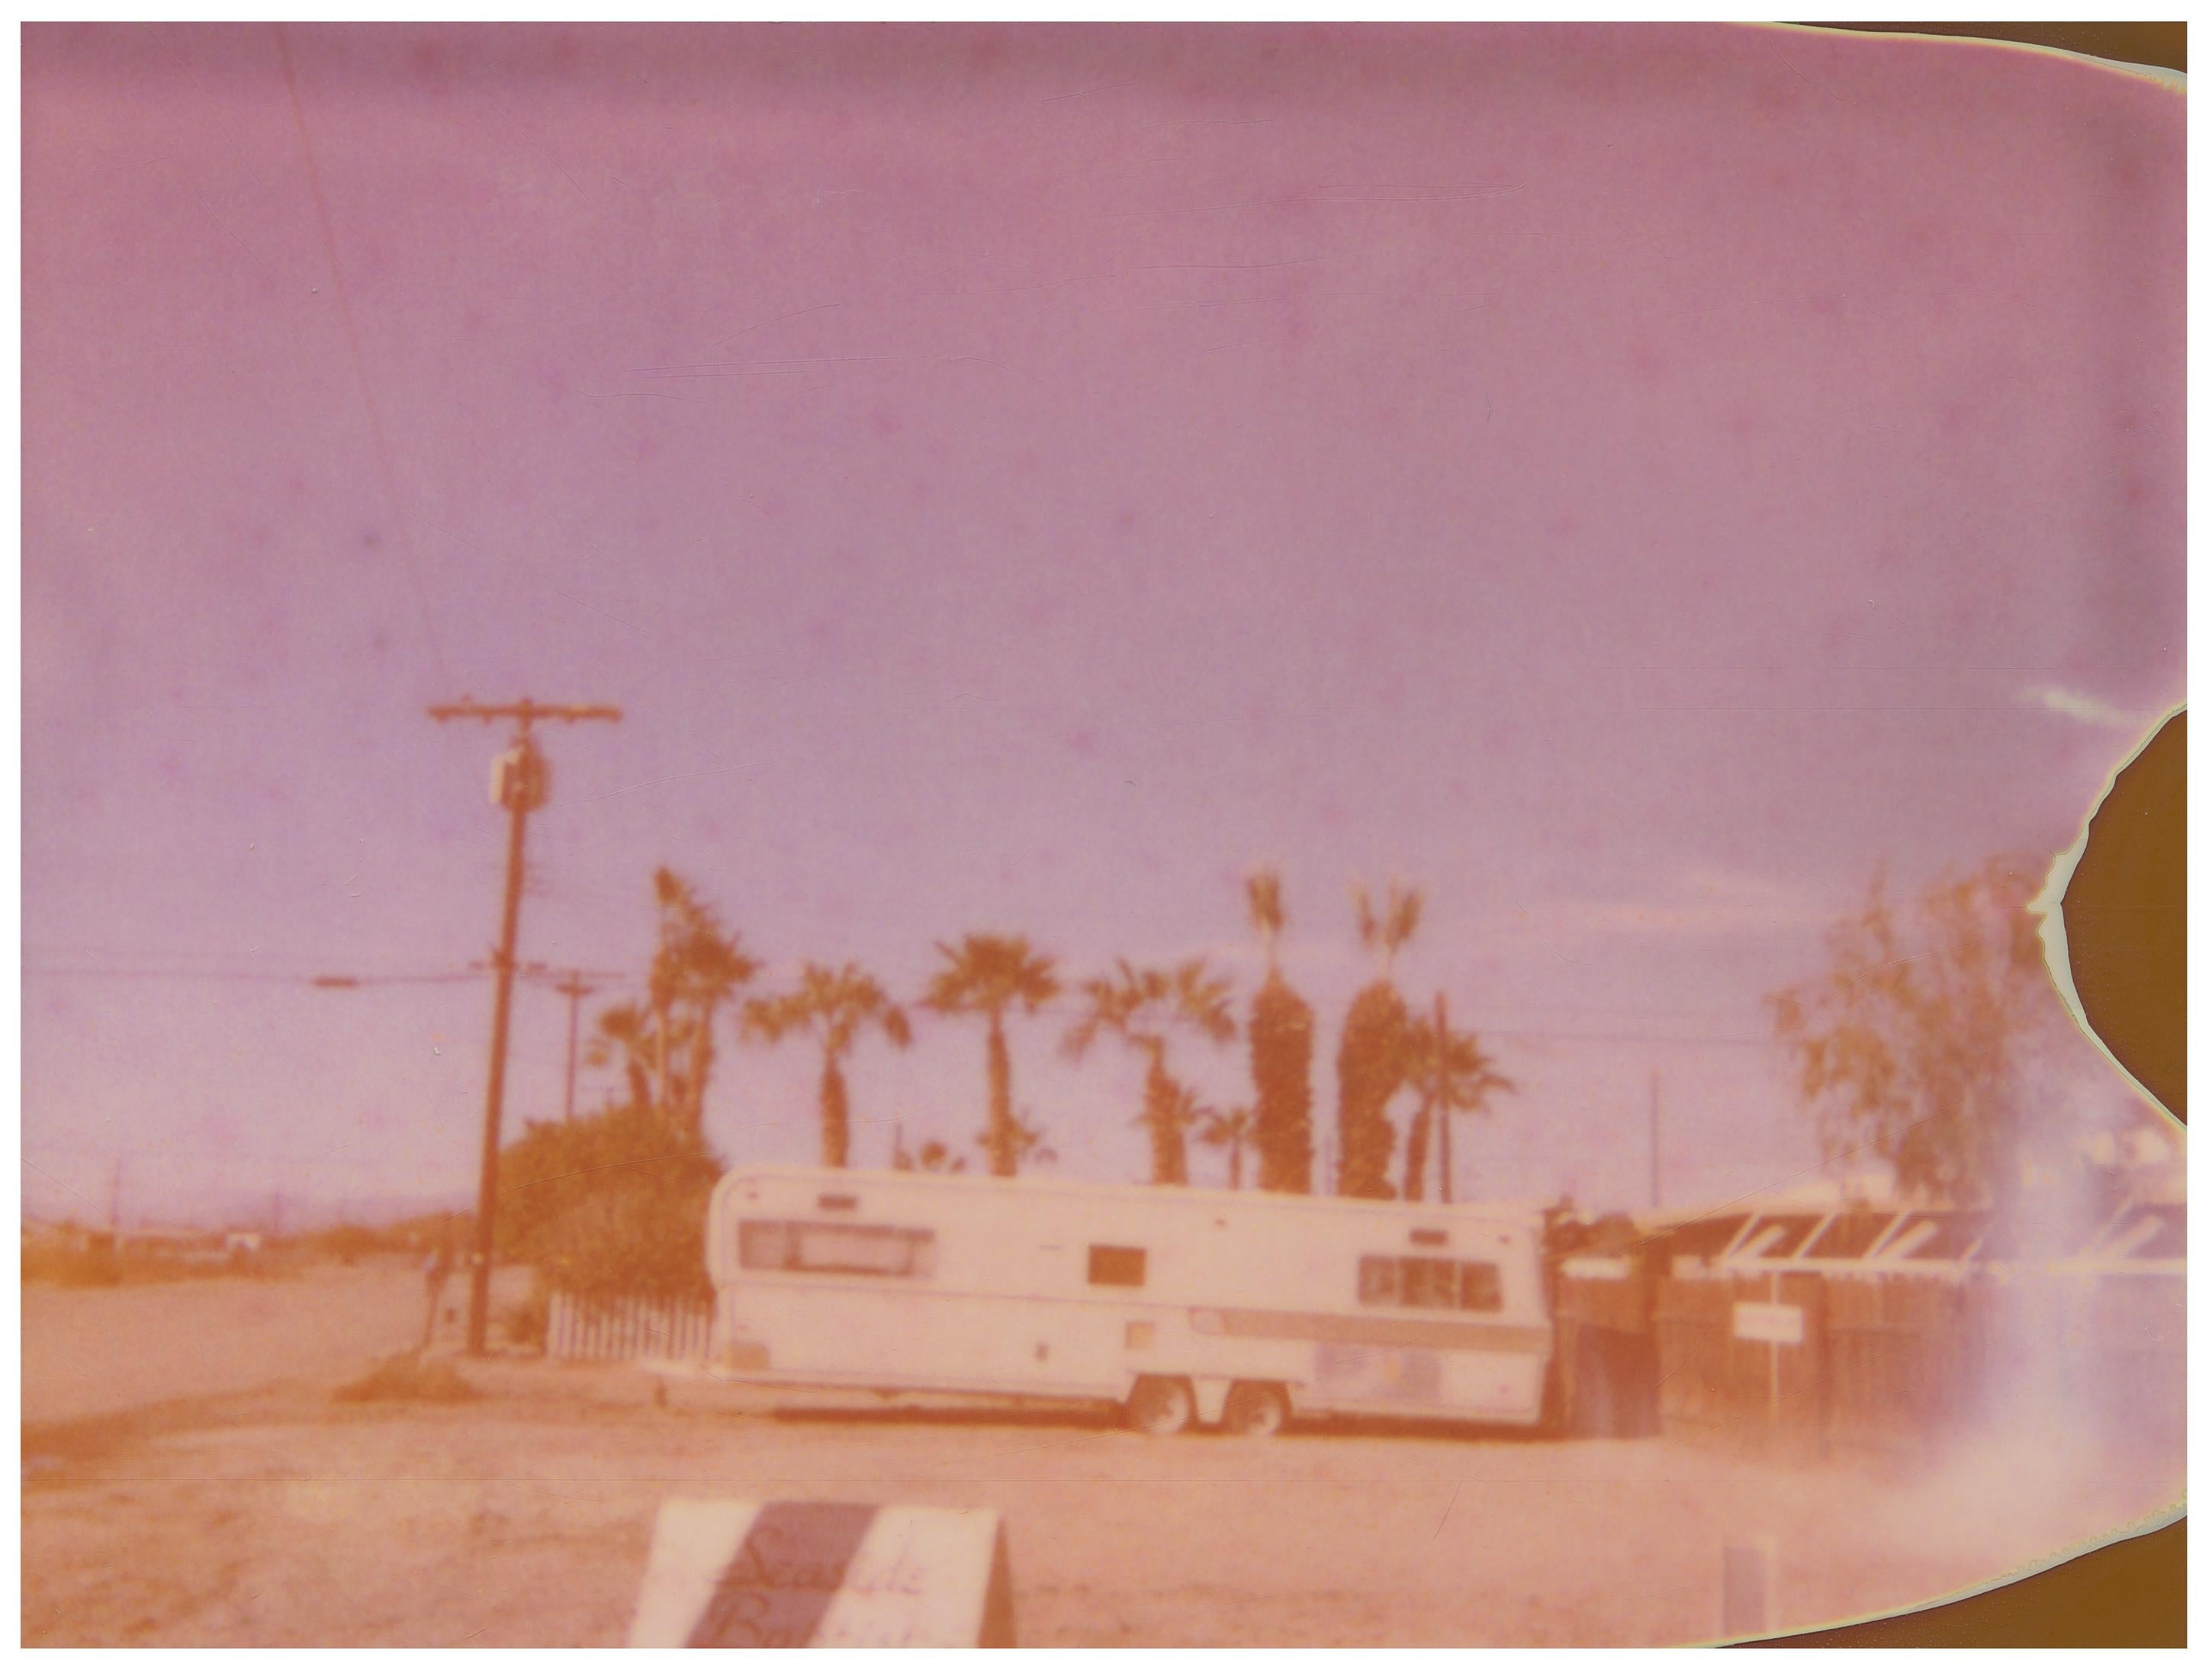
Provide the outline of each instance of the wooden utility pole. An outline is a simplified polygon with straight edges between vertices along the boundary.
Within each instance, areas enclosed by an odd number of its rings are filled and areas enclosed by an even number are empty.
[[[485,1352],[501,1125],[525,854],[526,815],[545,803],[550,790],[546,762],[536,749],[531,729],[538,722],[619,721],[622,714],[615,707],[544,705],[526,697],[516,702],[489,705],[468,700],[428,708],[433,720],[511,721],[514,731],[509,749],[495,762],[491,798],[509,813],[507,864],[499,947],[495,954],[495,993],[477,1214],[477,1232],[467,1326],[467,1352],[475,1356]]]
[[[585,983],[579,973],[572,972],[555,986],[555,989],[568,1000],[568,1013],[564,1093],[563,1121],[573,1121],[574,1111],[574,1091],[580,1004],[582,998],[592,994],[595,988]]]
[[[592,995],[599,987],[591,982],[605,982],[625,977],[611,971],[588,971],[579,968],[546,968],[536,964],[529,965],[533,976],[550,978],[551,988],[568,1000],[568,1027],[563,1120],[573,1120],[579,1034],[580,1004],[582,998]]]
[[[1452,1159],[1453,1113],[1448,1101],[1450,1038],[1449,1033],[1445,994],[1439,991],[1434,1000],[1436,1056],[1434,1107],[1438,1131],[1438,1163],[1441,1200],[1448,1204],[1454,1200]]]

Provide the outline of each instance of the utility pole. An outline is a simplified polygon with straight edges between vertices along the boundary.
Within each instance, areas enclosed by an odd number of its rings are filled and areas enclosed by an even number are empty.
[[[568,1000],[568,1030],[563,1120],[573,1120],[579,1032],[579,1013],[581,998],[592,995],[599,987],[588,982],[603,982],[625,978],[613,971],[588,971],[579,968],[557,969],[529,964],[532,975],[551,977],[551,988]]]
[[[124,1165],[122,1157],[118,1155],[113,1162],[111,1182],[110,1212],[109,1227],[112,1242],[118,1254],[121,1252],[123,1240],[120,1216]]]
[[[1655,1066],[1650,1074],[1649,1116],[1649,1140],[1650,1205],[1655,1209],[1662,1205],[1660,1089],[1660,1072]]]
[[[563,1121],[573,1121],[574,1112],[574,1089],[580,1006],[582,998],[592,994],[595,988],[584,983],[579,976],[572,973],[556,985],[555,989],[569,1000],[564,1089]]]
[[[1436,1056],[1434,1106],[1439,1133],[1438,1161],[1441,1200],[1448,1204],[1454,1200],[1452,1159],[1453,1113],[1448,1103],[1450,1039],[1449,1034],[1445,995],[1439,990],[1434,1000]]]
[[[538,722],[620,721],[621,713],[613,707],[544,705],[526,697],[510,704],[482,704],[465,698],[459,702],[431,707],[428,713],[434,721],[512,721],[514,731],[507,751],[495,761],[491,789],[493,803],[504,806],[509,813],[507,851],[500,943],[495,955],[495,992],[477,1205],[475,1262],[470,1295],[466,1347],[471,1356],[485,1353],[499,1145],[525,854],[525,832],[528,813],[544,804],[550,791],[547,762],[537,750],[531,730]]]

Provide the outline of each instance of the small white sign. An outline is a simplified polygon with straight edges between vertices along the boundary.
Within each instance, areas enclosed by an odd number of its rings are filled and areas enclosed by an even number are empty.
[[[994,1512],[810,1502],[762,1502],[669,1499],[661,1507],[629,1641],[632,1647],[951,1647],[1013,1644],[1012,1604],[1002,1523]]]
[[[1805,1337],[1802,1307],[1778,1303],[1739,1301],[1733,1305],[1733,1334],[1739,1339],[1796,1346],[1802,1344]]]

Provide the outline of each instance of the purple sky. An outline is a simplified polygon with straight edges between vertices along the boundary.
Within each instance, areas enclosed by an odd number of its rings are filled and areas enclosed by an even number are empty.
[[[2001,847],[2063,848],[2115,761],[2183,691],[2183,100],[2146,82],[2026,51],[1737,29],[291,30],[298,98],[336,245],[335,277],[276,37],[269,28],[30,27],[24,37],[24,1146],[27,1204],[102,1213],[112,1156],[148,1211],[282,1188],[303,1198],[467,1188],[480,1117],[489,985],[356,992],[57,974],[59,968],[442,971],[483,956],[495,935],[502,829],[483,792],[491,731],[430,724],[423,707],[461,692],[619,703],[626,722],[551,733],[555,802],[532,826],[526,957],[641,967],[654,864],[692,875],[783,978],[801,958],[859,959],[911,994],[942,939],[975,927],[1025,931],[1073,972],[1208,950],[1255,982],[1239,876],[1279,859],[1294,922],[1285,966],[1322,1014],[1322,1109],[1342,1007],[1363,977],[1346,888],[1396,871],[1427,889],[1431,912],[1399,976],[1418,1001],[1443,987],[1524,1088],[1462,1144],[1479,1193],[1640,1197],[1647,1079],[1663,1072],[1668,1200],[1734,1194],[1805,1170],[1812,1137],[1763,1039],[1762,994],[1818,964],[1820,931],[1886,858],[1902,882]],[[1060,1061],[1058,1017],[1016,1029],[1017,1089],[1075,1175],[1141,1176],[1134,1067]],[[915,1050],[855,1062],[860,1162],[882,1164],[890,1125],[965,1143],[982,1108],[981,1033],[927,1020]],[[709,1131],[732,1159],[810,1156],[814,1069],[797,1046],[725,1056]],[[558,1112],[562,1006],[524,991],[510,1117]],[[1243,1099],[1242,1052],[1189,1054],[1208,1096]]]

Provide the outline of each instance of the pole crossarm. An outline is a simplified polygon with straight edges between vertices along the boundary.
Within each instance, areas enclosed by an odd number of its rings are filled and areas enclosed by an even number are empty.
[[[507,850],[499,941],[489,959],[495,985],[467,1331],[467,1352],[480,1357],[486,1350],[501,1124],[513,990],[522,966],[518,961],[519,920],[526,867],[525,834],[529,812],[544,803],[548,789],[545,766],[532,741],[531,728],[538,722],[621,721],[619,708],[604,705],[570,706],[541,703],[527,696],[509,703],[483,703],[465,695],[459,701],[430,707],[428,713],[434,721],[513,722],[515,744],[495,767],[494,798],[507,811]],[[572,1066],[576,997],[570,996]],[[573,1110],[573,1070],[568,1107]]]
[[[428,708],[429,717],[441,723],[460,720],[490,722],[510,719],[525,733],[537,722],[575,723],[587,721],[620,722],[623,715],[619,708],[610,705],[563,705],[538,702],[526,696],[514,702],[485,703],[465,696],[458,701],[433,705]]]

